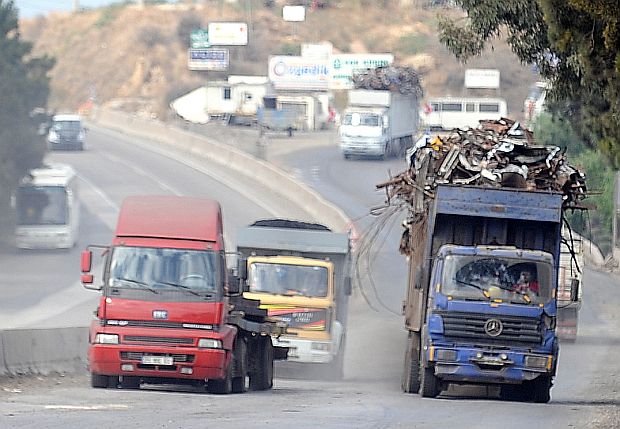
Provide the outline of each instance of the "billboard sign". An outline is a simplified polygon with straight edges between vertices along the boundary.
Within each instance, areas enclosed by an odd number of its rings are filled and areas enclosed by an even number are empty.
[[[353,88],[352,77],[355,72],[362,72],[368,69],[372,69],[383,66],[387,66],[393,63],[395,57],[391,54],[375,54],[370,53],[366,54],[339,54],[331,55],[330,60],[330,80],[329,87],[332,89],[349,89]]]
[[[190,47],[196,49],[207,48],[211,47],[209,40],[208,31],[204,29],[195,29],[190,34]]]
[[[273,56],[269,58],[268,73],[269,78],[276,89],[303,90],[327,90],[329,82],[329,61],[320,59],[306,58],[299,56]]]
[[[204,49],[189,49],[188,54],[188,66],[190,70],[220,71],[224,71],[228,70],[229,62],[229,53],[228,49],[220,48],[208,48]]]
[[[305,6],[283,6],[282,12],[284,21],[295,22],[301,22],[305,21]]]
[[[218,45],[223,46],[229,45],[240,46],[248,44],[248,30],[247,23],[243,22],[217,22],[215,23],[209,23],[208,27],[209,43],[214,46]]]
[[[500,89],[500,71],[496,69],[467,69],[465,72],[465,80],[464,84],[466,88],[483,88]]]

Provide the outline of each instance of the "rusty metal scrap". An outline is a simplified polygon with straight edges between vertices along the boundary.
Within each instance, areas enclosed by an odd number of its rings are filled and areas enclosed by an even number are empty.
[[[564,208],[582,209],[587,207],[581,201],[586,197],[587,191],[584,174],[570,165],[564,153],[559,147],[536,145],[532,133],[513,120],[503,118],[496,121],[481,121],[478,128],[456,129],[446,136],[433,138],[426,136],[407,152],[407,160],[409,168],[389,181],[377,185],[378,189],[385,188],[389,203],[391,199],[398,198],[410,204],[412,213],[423,213],[424,203],[431,195],[438,184],[454,184],[497,187],[508,187],[532,190],[542,190],[560,192],[564,194]]]
[[[372,69],[368,69],[362,72],[353,73],[352,79],[355,89],[386,90],[408,94],[415,94],[420,100],[423,96],[423,90],[421,84],[419,75],[412,67],[398,66],[385,66]]]

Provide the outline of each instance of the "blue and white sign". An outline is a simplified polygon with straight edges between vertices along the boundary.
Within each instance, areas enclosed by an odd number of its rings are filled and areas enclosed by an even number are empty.
[[[276,89],[303,90],[328,90],[330,70],[328,61],[320,59],[306,58],[299,56],[273,56],[269,58],[268,75],[270,80]]]
[[[190,70],[222,71],[228,70],[229,62],[229,53],[228,49],[216,48],[209,48],[207,49],[189,49],[188,54],[188,66]]]
[[[375,54],[369,53],[367,54],[339,54],[331,55],[330,62],[330,89],[349,89],[353,88],[352,77],[354,72],[362,72],[368,69],[373,69],[377,67],[391,65],[394,60],[393,54]]]

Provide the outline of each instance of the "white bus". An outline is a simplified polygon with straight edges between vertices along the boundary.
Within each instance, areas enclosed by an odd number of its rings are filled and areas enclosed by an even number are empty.
[[[428,100],[424,109],[422,109],[421,120],[424,128],[432,130],[450,130],[456,128],[460,128],[469,127],[474,128],[478,126],[480,120],[496,120],[507,116],[507,105],[505,100],[500,98],[444,97]]]
[[[77,189],[77,176],[75,171],[71,166],[63,164],[51,164],[41,168],[33,169],[21,182],[14,196],[14,203],[16,211],[16,247],[23,249],[70,248],[74,246],[78,236],[80,216],[80,207]]]

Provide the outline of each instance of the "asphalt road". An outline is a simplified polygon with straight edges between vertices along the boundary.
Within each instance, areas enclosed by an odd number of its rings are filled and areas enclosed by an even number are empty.
[[[359,236],[356,247],[360,256],[349,320],[344,381],[290,378],[290,368],[278,367],[274,390],[225,397],[201,394],[176,387],[146,387],[138,391],[90,389],[86,374],[0,380],[0,427],[23,428],[142,427],[189,428],[220,427],[230,428],[286,426],[305,428],[426,428],[449,427],[472,428],[601,428],[620,427],[620,360],[620,323],[617,310],[620,299],[620,281],[617,276],[586,270],[583,307],[578,342],[562,346],[558,375],[550,404],[523,404],[496,400],[494,389],[453,389],[439,399],[426,399],[400,392],[400,381],[405,339],[400,308],[406,279],[405,260],[397,251],[402,213],[371,216],[369,211],[380,212],[385,198],[374,186],[404,168],[403,161],[343,160],[330,134],[302,135],[287,140],[275,135],[258,147],[251,131],[234,129],[230,142],[283,167],[343,208],[354,220]],[[134,193],[163,193],[210,196],[222,201],[229,243],[234,243],[234,228],[266,216],[304,217],[279,196],[256,188],[253,184],[200,161],[150,151],[148,142],[139,142],[114,133],[92,129],[85,153],[54,153],[52,158],[73,163],[83,180],[84,220],[80,247],[92,242],[107,243],[121,199]],[[14,278],[0,280],[0,287],[9,299],[0,301],[0,324],[29,327],[74,325],[89,319],[97,293],[81,290],[78,283],[77,249],[69,252],[18,252],[5,248],[0,254],[0,269]],[[227,139],[227,129],[214,129],[213,136]]]

